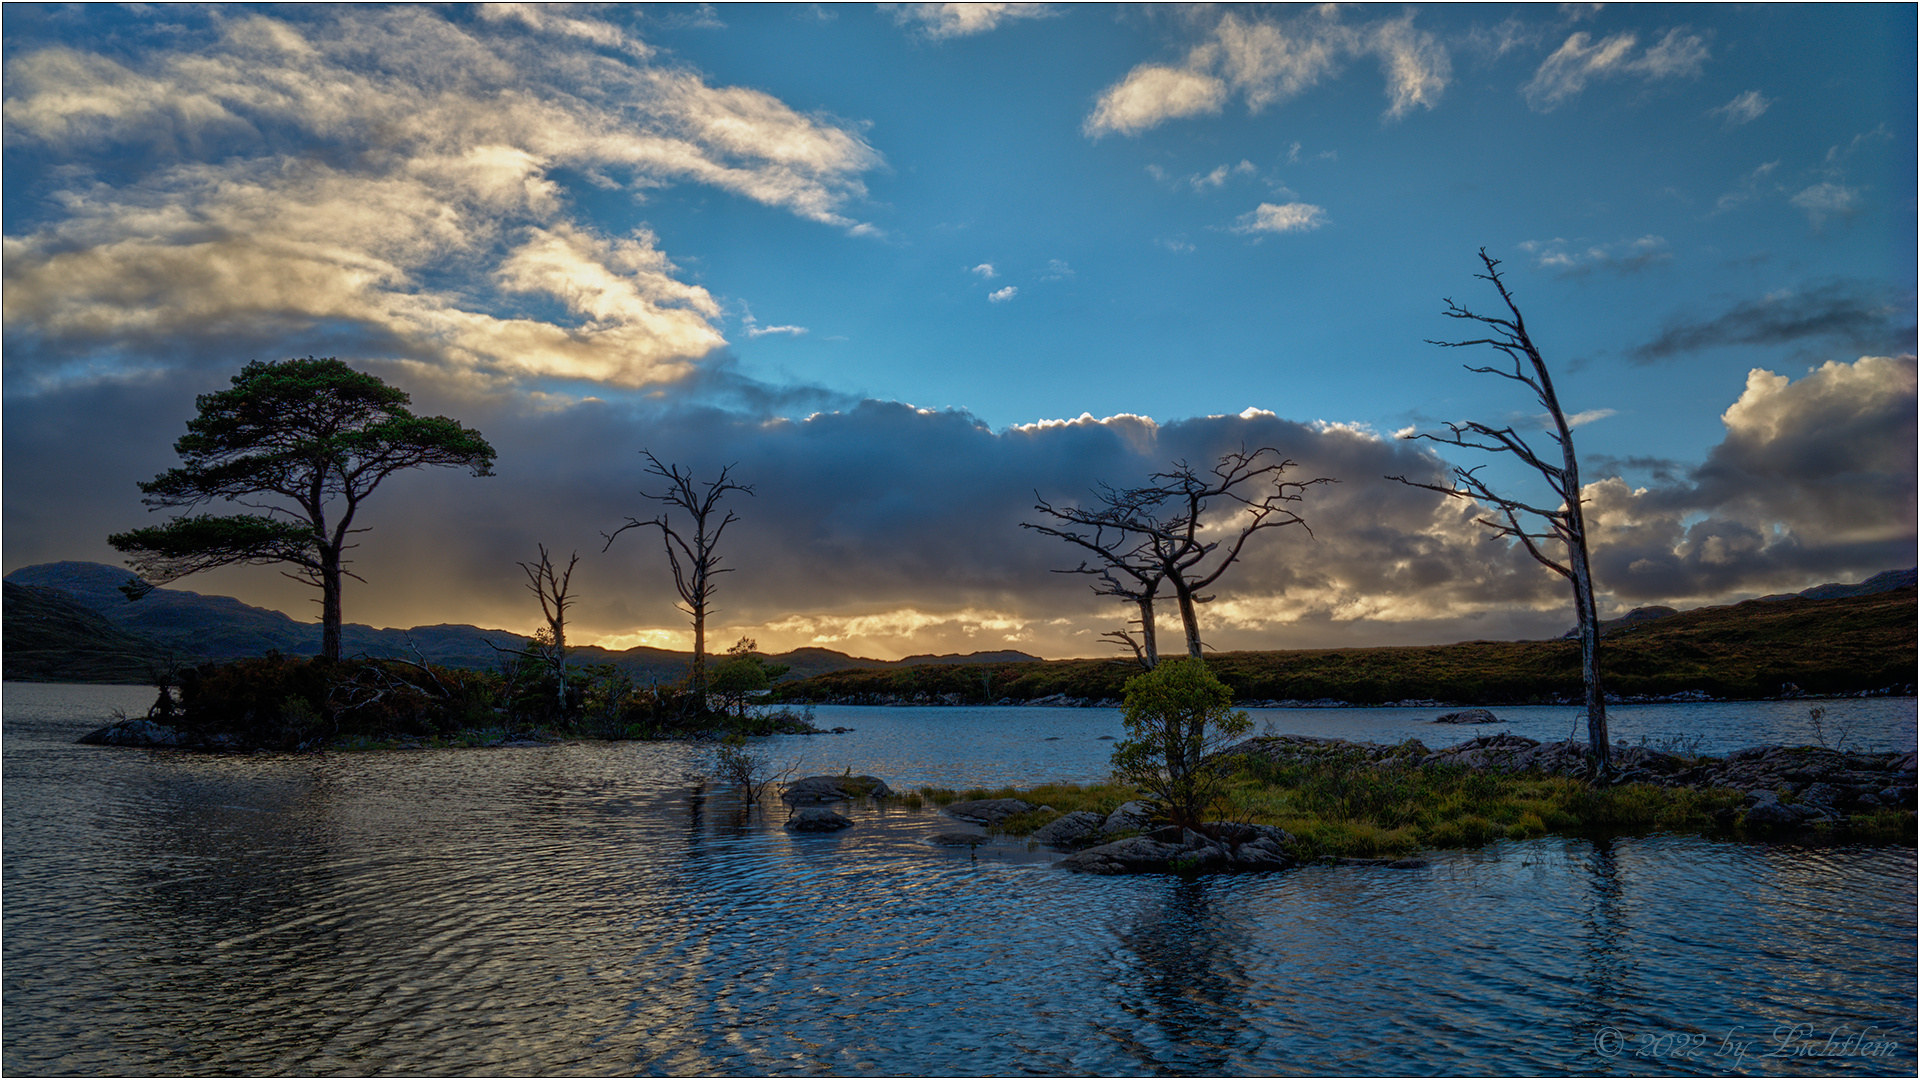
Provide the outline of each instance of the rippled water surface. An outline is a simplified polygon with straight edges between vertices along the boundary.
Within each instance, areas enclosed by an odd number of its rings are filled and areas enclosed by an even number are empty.
[[[680,744],[605,744],[316,756],[205,756],[72,745],[114,706],[138,712],[150,689],[6,685],[4,693],[4,1071],[10,1074],[1253,1074],[1678,1073],[1913,1074],[1916,866],[1912,849],[1737,844],[1671,837],[1511,842],[1435,857],[1428,869],[1320,868],[1187,882],[1168,877],[1090,878],[1059,871],[1052,854],[1013,844],[958,852],[921,843],[954,823],[930,813],[862,808],[842,834],[796,837],[779,828],[781,814],[691,792],[702,750]],[[1119,719],[1099,710],[821,710],[853,734],[767,740],[766,754],[812,771],[872,771],[899,786],[1097,778]],[[1912,699],[1897,729],[1912,746]]]

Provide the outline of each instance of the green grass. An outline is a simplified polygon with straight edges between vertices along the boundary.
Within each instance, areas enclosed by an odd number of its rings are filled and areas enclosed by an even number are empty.
[[[1547,835],[1643,835],[1661,832],[1724,834],[1745,803],[1743,794],[1730,789],[1701,790],[1641,784],[1596,788],[1569,777],[1484,772],[1454,766],[1418,767],[1403,759],[1370,764],[1361,755],[1334,750],[1307,761],[1276,763],[1246,757],[1230,776],[1212,818],[1278,826],[1296,837],[1290,853],[1304,861],[1341,857],[1400,857],[1424,850],[1472,847],[1502,839],[1527,839]],[[1107,783],[1090,786],[1051,784],[1029,789],[920,789],[923,802],[943,806],[959,800],[1012,797],[1053,808],[1009,818],[993,831],[1021,836],[1077,809],[1108,813],[1140,794],[1124,785]],[[1898,810],[1861,813],[1834,837],[1869,843],[1913,842],[1916,815]]]

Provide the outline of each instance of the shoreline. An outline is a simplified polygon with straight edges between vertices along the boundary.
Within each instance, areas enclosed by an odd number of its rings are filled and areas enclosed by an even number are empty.
[[[1056,694],[1030,699],[1001,698],[993,701],[968,700],[962,694],[903,694],[857,693],[815,698],[776,699],[775,704],[853,707],[922,708],[949,707],[988,708],[1015,707],[1070,708],[1123,708],[1120,698]],[[1236,709],[1459,709],[1501,707],[1584,707],[1584,700],[1574,695],[1558,699],[1531,701],[1467,701],[1432,699],[1405,699],[1383,702],[1356,702],[1339,698],[1299,699],[1252,699],[1233,702]],[[1606,695],[1606,705],[1685,704],[1842,700],[1917,697],[1912,686],[1890,686],[1878,689],[1826,694],[1800,693],[1758,697],[1718,697],[1696,689],[1664,694]]]

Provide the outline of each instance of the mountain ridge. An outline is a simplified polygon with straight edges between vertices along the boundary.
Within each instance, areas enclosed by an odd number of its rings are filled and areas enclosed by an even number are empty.
[[[105,564],[68,560],[22,567],[6,575],[4,678],[33,681],[145,681],[172,666],[262,655],[271,650],[288,655],[314,655],[320,651],[320,624],[299,622],[282,612],[249,605],[235,598],[172,588],[157,588],[138,601],[130,601],[118,588],[135,577],[130,571]],[[528,646],[528,637],[509,631],[445,623],[398,629],[347,623],[342,628],[343,654],[422,659],[452,667],[495,669],[504,656]],[[1041,658],[1015,651],[915,656],[892,661],[857,656],[808,645],[768,658],[788,666],[796,679],[837,670],[904,667],[920,664],[1038,662]],[[568,649],[577,663],[613,663],[640,681],[672,681],[685,673],[692,653],[642,646],[620,651],[589,645]]]

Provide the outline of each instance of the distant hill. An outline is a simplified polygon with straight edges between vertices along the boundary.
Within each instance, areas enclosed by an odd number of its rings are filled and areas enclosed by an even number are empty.
[[[1608,694],[1643,699],[1701,694],[1725,700],[1871,693],[1913,695],[1916,669],[1916,589],[1910,585],[1888,591],[1825,599],[1803,596],[1705,608],[1619,625],[1600,653]],[[1580,647],[1571,640],[1514,642],[1475,641],[1446,645],[1214,653],[1208,666],[1232,689],[1237,702],[1341,702],[1363,706],[1415,701],[1490,706],[1578,702],[1581,691]],[[1080,659],[1017,665],[929,665],[895,671],[843,671],[783,685],[777,691],[785,700],[854,703],[932,702],[958,704],[1031,701],[1060,695],[1085,700],[1113,700],[1138,668],[1129,661]]]
[[[22,585],[9,581],[4,583],[4,677],[9,680],[74,682],[146,683],[168,667],[167,649],[152,640],[128,633],[98,613],[76,602],[70,595],[55,589]]]
[[[1916,568],[1884,571],[1858,584],[1830,583],[1809,588],[1796,593],[1773,594],[1756,598],[1762,601],[1776,601],[1798,599],[1832,599],[1872,595],[1916,586]],[[1601,620],[1600,627],[1603,638],[1614,631],[1678,614],[1679,610],[1664,606],[1649,606],[1634,609],[1618,619]],[[1579,635],[1577,626],[1562,635],[1562,639],[1574,639]]]
[[[124,568],[90,562],[66,561],[24,567],[6,575],[4,677],[8,680],[145,683],[156,665],[228,660],[262,655],[271,650],[292,656],[316,655],[322,649],[320,624],[299,622],[281,612],[181,589],[159,588],[136,603],[118,590],[135,576]],[[418,659],[456,667],[491,670],[500,664],[502,651],[525,648],[524,635],[461,624],[441,624],[398,630],[349,623],[342,627],[343,654]],[[810,647],[771,657],[772,662],[790,666],[792,679],[852,668],[894,668],[916,663],[1033,662],[1039,658],[1015,651],[881,661]],[[610,663],[624,669],[640,683],[673,681],[685,674],[692,654],[645,647],[616,651],[589,646],[569,650],[579,664]]]

